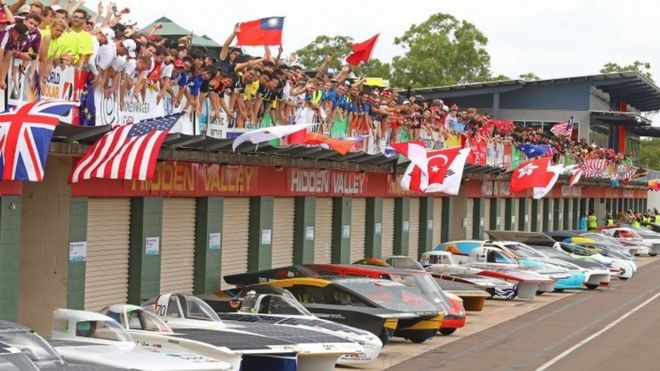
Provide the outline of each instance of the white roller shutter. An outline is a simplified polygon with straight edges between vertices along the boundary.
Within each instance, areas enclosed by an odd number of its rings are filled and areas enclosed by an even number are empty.
[[[484,209],[483,216],[483,221],[484,225],[483,230],[483,236],[484,240],[489,238],[485,232],[486,231],[491,229],[490,220],[490,212],[491,200],[488,198],[483,198],[482,201],[484,204],[483,211]]]
[[[525,222],[525,230],[528,231],[532,231],[531,227],[532,223],[531,224],[532,218],[538,217],[538,215],[532,215],[532,199],[527,199],[525,205],[526,212],[527,216],[527,218]]]
[[[248,264],[248,242],[250,205],[249,198],[234,198],[229,197],[224,198],[223,215],[223,223],[221,265],[221,276],[244,273],[247,272]],[[229,287],[223,280],[221,280],[221,287]]]
[[[110,304],[127,302],[128,286],[128,277],[130,209],[130,198],[89,198],[88,205],[87,247],[85,286],[85,310],[97,311]]]
[[[474,205],[474,201],[471,197],[466,200],[466,210],[465,217],[467,218],[467,222],[465,232],[465,239],[472,239],[473,237],[473,225]]]
[[[513,200],[512,198],[512,216],[508,216],[512,218],[511,221],[511,226],[512,226],[511,230],[515,230],[515,231],[519,230],[519,220],[520,216],[519,209],[519,200],[518,198],[514,198]]]
[[[315,244],[314,263],[331,263],[332,233],[332,222],[333,200],[332,198],[316,198],[315,230],[316,234],[315,239]]]
[[[383,198],[382,221],[382,243],[381,256],[385,257],[393,255],[393,246],[394,224],[394,198]]]
[[[419,215],[420,215],[420,202],[419,198],[410,198],[409,217],[409,243],[408,256],[416,260],[418,259],[419,243],[419,235],[421,227],[420,224],[421,223]],[[426,229],[426,224],[424,224],[423,228]],[[423,223],[427,223],[424,220]]]
[[[532,215],[532,217],[536,217],[538,221],[537,224],[537,230],[533,232],[538,232],[543,230],[543,223],[545,219],[545,214],[544,203],[543,199],[537,201],[538,203],[538,213],[536,216]]]
[[[160,290],[161,294],[174,292],[192,294],[193,288],[195,231],[195,198],[165,198],[163,203],[162,245],[161,256],[161,273]]]
[[[441,241],[442,211],[442,198],[438,197],[433,199],[433,228],[432,249],[439,245]]]
[[[353,198],[352,201],[351,224],[350,247],[350,263],[354,262],[365,257],[365,239],[366,217],[366,198]]]
[[[273,207],[272,264],[273,268],[288,266],[293,264],[294,224],[295,198],[274,198]]]

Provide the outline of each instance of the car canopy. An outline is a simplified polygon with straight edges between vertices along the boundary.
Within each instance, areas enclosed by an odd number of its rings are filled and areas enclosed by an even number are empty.
[[[515,241],[527,244],[528,245],[539,245],[552,246],[555,241],[547,235],[543,233],[539,232],[506,231],[499,231],[489,230],[484,232],[486,232],[492,240],[507,241]]]

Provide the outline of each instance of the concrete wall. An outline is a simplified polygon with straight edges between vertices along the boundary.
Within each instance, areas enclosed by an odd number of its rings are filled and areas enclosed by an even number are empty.
[[[52,309],[67,306],[67,292],[70,192],[67,180],[71,167],[72,158],[51,155],[48,159],[44,181],[40,183],[24,182],[22,200],[21,257],[19,284],[19,322],[35,330],[46,337],[50,334]]]
[[[656,208],[660,210],[660,192],[656,191],[650,191],[648,192],[647,193],[647,202],[648,200],[647,208],[652,208],[650,209]]]

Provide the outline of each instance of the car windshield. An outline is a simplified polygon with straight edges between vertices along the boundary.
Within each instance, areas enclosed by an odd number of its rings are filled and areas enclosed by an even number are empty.
[[[200,299],[196,297],[192,296],[185,296],[187,310],[187,314],[186,318],[205,320],[212,321],[221,321],[217,314],[207,303]]]
[[[584,256],[590,256],[594,254],[593,252],[583,247],[574,244],[560,243],[560,244],[564,250],[568,251],[577,255]]]
[[[624,245],[620,243],[617,239],[611,237],[604,234],[598,233],[586,233],[581,235],[583,237],[589,238],[597,242],[607,243],[607,244],[618,247],[623,248],[624,248]]]
[[[9,354],[0,354],[0,371],[38,371],[39,369],[35,364],[31,362],[25,354],[21,353],[11,353]]]
[[[101,311],[102,313],[112,318],[121,324],[125,328],[132,330],[155,331],[153,332],[170,333],[174,332],[165,324],[166,323],[154,314],[142,308],[125,308],[126,315],[121,315],[124,310],[123,305],[118,308],[112,306]]]
[[[115,321],[103,321],[98,320],[94,321],[82,321],[76,322],[76,336],[90,338],[123,342],[133,342],[129,334]]]
[[[241,307],[238,311],[245,313],[273,314],[284,315],[297,315],[312,316],[312,314],[298,302],[292,294],[288,290],[281,294],[257,294],[253,291],[249,291],[242,300]]]
[[[390,257],[385,260],[388,264],[395,268],[401,269],[424,270],[423,266],[418,262],[408,257]]]
[[[22,351],[32,361],[41,367],[56,365],[62,365],[65,363],[59,355],[45,340],[35,333],[25,331],[17,332],[6,332],[0,333],[0,342],[8,344]]]
[[[424,263],[427,264],[443,264],[452,265],[453,261],[452,256],[448,254],[427,254],[429,255],[425,255],[425,259]]]
[[[568,257],[567,253],[562,250],[558,250],[552,247],[544,246],[534,246],[533,249],[538,250],[546,256],[549,257]]]
[[[503,245],[518,257],[523,258],[544,258],[545,256],[527,245],[520,243],[511,243]]]
[[[435,305],[430,302],[417,291],[402,284],[390,281],[365,279],[361,280],[342,281],[341,284],[347,288],[365,297],[384,308],[392,310],[408,312],[427,311],[437,311]]]
[[[426,273],[424,274],[389,274],[390,278],[392,281],[401,283],[422,293],[425,297],[441,307],[442,309],[446,310],[450,309],[449,299],[442,289],[431,275]]]

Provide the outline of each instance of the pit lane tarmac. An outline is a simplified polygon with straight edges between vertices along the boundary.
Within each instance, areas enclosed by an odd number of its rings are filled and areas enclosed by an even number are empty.
[[[613,279],[609,288],[595,290],[545,294],[532,301],[487,301],[485,311],[469,314],[467,327],[448,337],[439,336],[429,342],[417,344],[396,340],[387,345],[378,360],[360,369],[375,370],[489,370],[568,370],[577,369],[620,370],[624,369],[651,370],[658,369],[656,342],[660,337],[660,258],[645,258],[638,259],[639,270],[633,278],[627,281]]]

